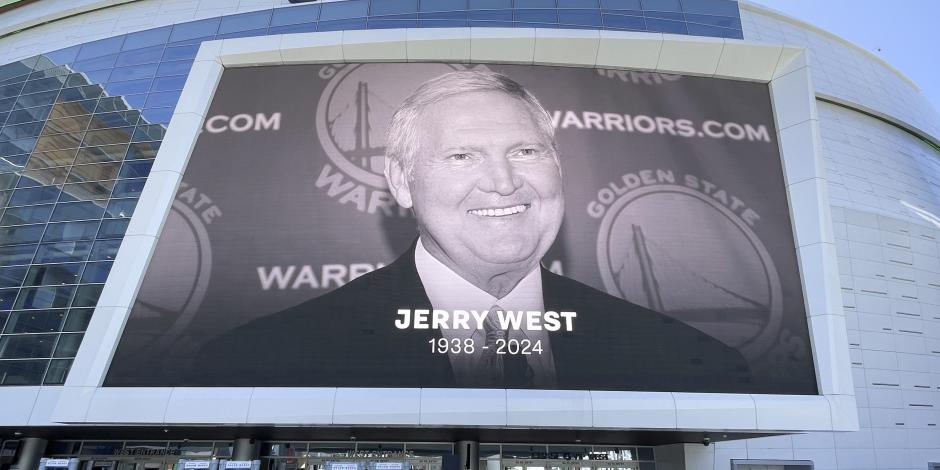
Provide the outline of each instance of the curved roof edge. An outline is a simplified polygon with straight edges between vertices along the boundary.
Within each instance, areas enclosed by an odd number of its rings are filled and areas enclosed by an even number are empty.
[[[51,22],[92,11],[128,3],[136,2],[141,0],[56,0],[52,1],[30,3],[14,10],[3,13],[3,23],[0,27],[0,38],[16,33],[20,31]]]
[[[898,128],[917,138],[927,142],[940,151],[940,139],[912,124],[896,117],[858,103],[817,91],[815,94],[817,100],[837,105],[866,115]]]
[[[773,17],[778,19],[812,31],[833,39],[854,50],[862,53],[871,59],[893,72],[919,92],[922,89],[911,79],[884,59],[862,47],[850,41],[824,29],[802,20],[796,18],[780,11],[761,5],[757,4],[750,0],[738,0],[739,6],[742,9]]]

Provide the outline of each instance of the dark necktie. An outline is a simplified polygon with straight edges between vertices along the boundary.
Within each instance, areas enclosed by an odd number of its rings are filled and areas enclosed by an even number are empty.
[[[497,313],[501,308],[495,304],[489,311],[483,323],[486,347],[483,351],[483,373],[485,377],[484,383],[495,388],[511,387],[516,388],[527,388],[533,386],[534,372],[523,355],[519,354],[509,354],[510,349],[504,343],[509,340],[508,332],[500,328]],[[499,339],[503,340],[500,351],[506,354],[496,354],[501,345],[497,344]]]

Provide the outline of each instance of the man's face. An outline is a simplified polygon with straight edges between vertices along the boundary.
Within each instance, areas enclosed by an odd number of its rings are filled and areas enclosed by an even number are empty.
[[[501,266],[510,269],[537,264],[553,242],[561,223],[564,211],[561,175],[550,138],[540,130],[529,107],[522,101],[498,92],[470,92],[450,97],[425,109],[418,121],[419,152],[415,157],[413,173],[395,193],[399,202],[406,207],[413,205],[423,240],[429,251],[441,253],[462,270],[473,272],[491,272]]]

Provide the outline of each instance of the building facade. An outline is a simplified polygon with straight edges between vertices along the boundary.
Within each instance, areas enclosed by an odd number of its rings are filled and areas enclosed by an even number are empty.
[[[752,3],[721,0],[457,0],[419,1],[343,0],[298,4],[282,1],[37,1],[0,13],[0,208],[0,465],[34,469],[42,456],[91,469],[185,467],[185,461],[260,461],[265,468],[384,468],[529,468],[633,469],[714,468],[921,469],[940,462],[940,215],[936,187],[940,117],[910,80],[874,55],[827,32]],[[622,69],[730,78],[768,84],[773,96],[814,347],[818,397],[688,394],[610,396],[591,394],[439,394],[392,388],[340,395],[335,389],[144,387],[129,389],[101,386],[157,238],[178,186],[223,69],[280,64],[394,62],[403,61],[517,63]],[[831,289],[836,265],[841,298],[834,300]],[[213,201],[203,199],[197,207],[206,218]],[[809,89],[811,104],[798,100]],[[418,408],[401,407],[414,398]]]

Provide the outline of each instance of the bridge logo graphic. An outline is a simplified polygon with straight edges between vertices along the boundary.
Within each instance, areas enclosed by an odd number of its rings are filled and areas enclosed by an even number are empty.
[[[385,141],[388,125],[396,109],[419,85],[434,77],[464,68],[458,65],[404,63],[400,64],[352,64],[337,68],[322,94],[317,108],[316,129],[322,147],[333,164],[341,171],[358,182],[374,189],[387,189],[384,177]]]
[[[716,200],[692,188],[674,184],[657,184],[628,191],[612,204],[602,220],[598,235],[597,249],[598,265],[607,292],[685,322],[738,349],[748,358],[758,358],[772,348],[780,334],[783,305],[780,279],[769,252],[753,230],[743,219]]]

